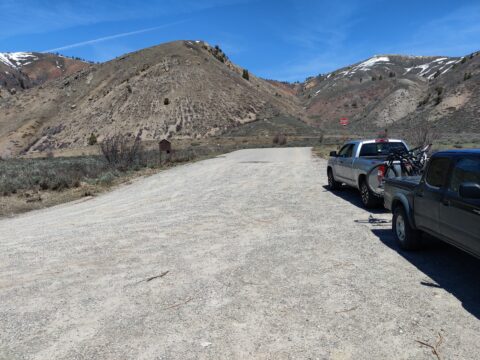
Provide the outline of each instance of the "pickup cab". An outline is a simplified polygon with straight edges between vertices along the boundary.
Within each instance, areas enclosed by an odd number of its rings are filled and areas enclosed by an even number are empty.
[[[338,153],[335,151],[331,152],[327,167],[328,188],[333,191],[339,189],[342,183],[360,190],[362,202],[365,207],[374,207],[379,206],[382,202],[382,198],[372,192],[368,186],[366,179],[367,174],[372,167],[386,160],[388,154],[394,150],[408,151],[408,147],[404,141],[395,139],[383,139],[364,140],[357,140],[346,142],[341,148]]]
[[[385,207],[393,212],[392,229],[395,237],[401,247],[407,250],[417,249],[421,244],[421,233],[427,233],[474,255],[480,258],[480,149],[474,150],[455,150],[436,152],[429,161],[424,175],[420,177],[395,178],[386,180],[384,198]]]

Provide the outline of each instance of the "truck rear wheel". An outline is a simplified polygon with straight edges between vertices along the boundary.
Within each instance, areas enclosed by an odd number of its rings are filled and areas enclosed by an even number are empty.
[[[402,249],[407,250],[415,250],[421,247],[421,235],[420,231],[413,229],[410,224],[405,210],[403,206],[398,206],[394,209],[394,213],[392,221],[392,228],[394,236],[396,240]]]
[[[363,205],[367,208],[372,208],[379,207],[381,203],[381,198],[376,195],[372,192],[367,184],[367,183],[365,179],[361,181],[360,185],[360,189],[361,197]]]

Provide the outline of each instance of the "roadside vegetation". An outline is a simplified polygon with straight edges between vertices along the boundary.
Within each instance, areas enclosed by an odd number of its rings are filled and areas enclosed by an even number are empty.
[[[115,135],[97,144],[91,135],[92,148],[96,148],[96,154],[80,156],[64,156],[46,153],[44,157],[0,160],[0,216],[7,216],[27,211],[46,207],[99,194],[121,184],[129,183],[136,178],[151,175],[175,165],[208,158],[240,149],[264,147],[272,147],[272,138],[239,137],[235,138],[213,138],[193,141],[174,150],[169,154],[164,152],[160,153],[156,144],[149,144],[141,142],[138,136],[134,139],[119,135]],[[285,137],[273,146],[313,146],[318,144],[318,137],[306,138],[297,136]]]
[[[224,148],[218,148],[203,146],[199,146],[194,149],[183,149],[175,151],[168,155],[163,153],[161,157],[158,151],[139,149],[130,158],[126,159],[122,149],[117,155],[122,161],[109,159],[103,155],[97,155],[62,157],[26,158],[0,160],[0,216],[7,216],[31,210],[50,206],[95,195],[108,190],[114,186],[129,182],[136,178],[149,175],[178,164],[213,156],[231,150]]]
[[[432,144],[431,152],[434,152],[439,150],[471,148],[480,148],[480,138],[475,134],[468,136],[464,135],[461,137],[456,134],[450,134],[440,133],[426,124],[417,124],[412,122],[409,127],[401,131],[397,131],[387,136],[393,138],[404,139],[410,148],[421,146],[428,144]],[[345,142],[350,140],[371,138],[374,139],[380,135],[371,132],[370,134],[351,134],[339,136],[327,135],[321,137],[322,141],[317,144],[313,145],[313,153],[322,158],[327,159],[331,151],[338,151]]]
[[[174,149],[171,154],[159,153],[157,144],[140,142],[138,137],[134,139],[117,135],[97,143],[95,134],[91,138],[90,155],[72,155],[69,151],[65,157],[60,153],[46,153],[43,157],[0,160],[0,217],[46,207],[99,194],[121,184],[129,183],[136,178],[151,175],[175,165],[208,158],[240,149],[270,147],[312,147],[314,155],[327,159],[330,152],[338,149],[345,141],[363,137],[354,135],[327,135],[322,133],[308,136],[294,134],[282,131],[272,136],[246,134],[242,136],[227,136],[196,140],[174,141]],[[440,140],[435,139],[436,135],[428,131],[418,131],[409,135],[407,141],[413,143],[433,140],[435,149],[450,148],[480,147],[480,139],[469,139],[447,138]]]
[[[109,168],[107,163],[99,156],[87,156],[89,157],[20,159],[5,160],[0,162],[0,191],[3,196],[6,196],[27,190],[57,190],[57,191],[80,186],[82,181],[93,182],[99,181],[104,178],[108,178],[116,176],[116,171]]]

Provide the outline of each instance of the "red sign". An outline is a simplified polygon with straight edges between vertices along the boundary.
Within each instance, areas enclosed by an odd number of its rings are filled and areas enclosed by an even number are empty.
[[[340,125],[345,126],[347,126],[349,123],[348,118],[340,118]]]

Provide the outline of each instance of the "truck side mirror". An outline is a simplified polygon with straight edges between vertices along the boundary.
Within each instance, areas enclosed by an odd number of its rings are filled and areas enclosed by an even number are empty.
[[[465,182],[461,184],[459,189],[459,193],[462,198],[471,199],[480,199],[480,184],[471,182]]]
[[[331,157],[337,157],[338,156],[336,151],[331,151],[330,154]]]

